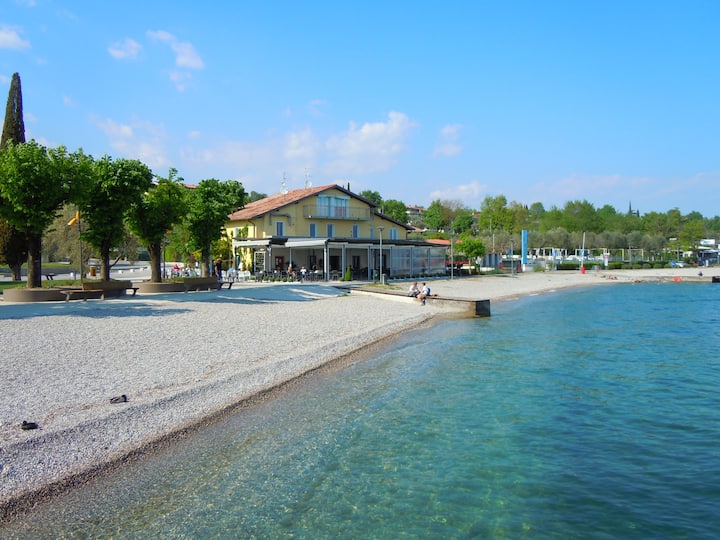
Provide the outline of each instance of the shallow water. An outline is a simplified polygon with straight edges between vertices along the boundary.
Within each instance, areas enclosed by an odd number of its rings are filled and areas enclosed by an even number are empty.
[[[720,424],[719,285],[674,283],[621,285],[574,290],[493,305],[493,318],[444,321],[428,330],[408,332],[380,356],[306,380],[260,404],[202,430],[156,455],[72,492],[0,530],[0,537],[47,538],[608,538],[716,538],[720,532]]]

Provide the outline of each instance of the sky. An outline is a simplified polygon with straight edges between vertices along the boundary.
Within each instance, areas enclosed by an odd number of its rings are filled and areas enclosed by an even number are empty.
[[[562,208],[568,201],[588,201],[598,208],[609,204],[618,211],[665,212],[674,208],[711,217],[720,215],[720,4],[715,0],[559,0],[375,1],[218,0],[209,2],[157,0],[102,2],[95,0],[0,0],[0,99],[5,100],[13,72],[21,76],[26,137],[47,146],[81,150],[96,157],[139,159],[164,178],[172,167],[190,185],[207,178],[240,180],[247,190],[270,194],[311,185],[341,184],[357,193],[368,189],[410,205],[426,206],[436,199],[458,201],[470,209],[480,209],[484,198],[504,195],[508,201]]]

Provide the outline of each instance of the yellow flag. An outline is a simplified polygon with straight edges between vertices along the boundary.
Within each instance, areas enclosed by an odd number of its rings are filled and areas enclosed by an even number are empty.
[[[81,212],[77,211],[75,217],[73,218],[68,222],[68,226],[73,226],[77,224],[80,219],[80,213]]]

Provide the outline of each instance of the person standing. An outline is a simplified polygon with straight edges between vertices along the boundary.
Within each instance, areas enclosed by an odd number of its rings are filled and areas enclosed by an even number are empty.
[[[218,258],[215,263],[215,272],[218,281],[222,281],[222,259]]]

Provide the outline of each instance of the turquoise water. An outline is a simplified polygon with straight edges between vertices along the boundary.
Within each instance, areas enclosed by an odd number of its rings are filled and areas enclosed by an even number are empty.
[[[545,295],[494,305],[492,319],[444,321],[427,330],[407,332],[382,355],[296,384],[266,402],[213,425],[148,459],[79,489],[0,530],[0,537],[59,538],[709,538],[720,536],[720,331],[720,285],[669,283],[606,286]]]

